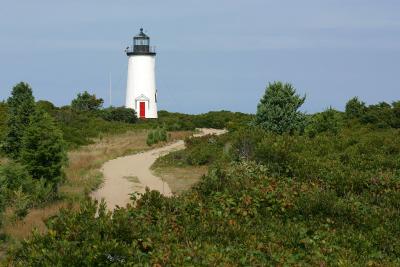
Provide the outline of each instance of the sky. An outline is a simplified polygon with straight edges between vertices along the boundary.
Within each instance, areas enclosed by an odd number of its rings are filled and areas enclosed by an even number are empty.
[[[86,90],[105,100],[104,106],[109,106],[109,77],[111,72],[112,91],[111,105],[119,106],[124,104],[128,58],[124,51],[142,26],[151,38],[151,44],[157,47],[156,74],[159,109],[196,114],[216,110],[227,110],[253,113],[269,82],[280,81],[292,83],[300,95],[306,95],[307,99],[302,109],[309,113],[318,112],[330,107],[343,110],[347,100],[356,95],[368,104],[400,100],[400,1],[396,0],[274,0],[175,0],[161,1],[113,0],[58,1],[52,0],[19,1],[0,0],[0,100],[8,99],[12,86],[21,81],[31,84],[36,100],[49,100],[58,106],[67,105],[80,92]]]

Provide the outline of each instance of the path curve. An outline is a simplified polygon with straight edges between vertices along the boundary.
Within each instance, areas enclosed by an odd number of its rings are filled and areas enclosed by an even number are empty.
[[[180,150],[185,148],[183,139],[166,146],[135,154],[121,157],[108,161],[102,166],[101,170],[103,174],[104,180],[101,188],[91,193],[92,198],[99,200],[104,199],[107,205],[108,210],[114,210],[116,206],[125,207],[130,201],[130,194],[133,192],[144,193],[147,186],[150,190],[156,190],[166,196],[172,196],[171,190],[167,183],[163,181],[158,177],[153,174],[150,168],[158,157],[169,153],[173,151]],[[212,134],[219,135],[226,132],[226,130],[200,128],[200,133],[193,135],[197,137]]]

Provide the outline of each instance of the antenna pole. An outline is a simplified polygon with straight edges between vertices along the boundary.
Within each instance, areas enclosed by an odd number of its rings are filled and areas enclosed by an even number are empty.
[[[112,84],[111,75],[111,71],[109,74],[109,104],[111,108],[112,105]]]

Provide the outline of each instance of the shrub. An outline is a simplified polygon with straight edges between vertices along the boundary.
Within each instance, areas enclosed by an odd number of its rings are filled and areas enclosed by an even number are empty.
[[[10,190],[16,190],[22,187],[25,192],[32,191],[32,185],[33,183],[32,178],[26,168],[19,163],[15,162],[10,162],[0,167],[0,182],[1,186]]]
[[[36,102],[36,107],[41,109],[52,115],[54,114],[55,110],[57,110],[57,109],[54,105],[54,104],[48,101],[44,100],[40,100]]]
[[[31,177],[25,168],[21,164],[13,162],[0,166],[0,212],[7,206],[14,201],[14,195],[13,197],[14,192],[18,191],[22,191],[26,193],[28,192],[32,192],[33,184],[34,183]]]
[[[104,100],[100,98],[98,98],[93,94],[94,95],[89,94],[86,90],[82,93],[78,93],[77,97],[71,102],[71,108],[75,110],[82,111],[94,111],[98,110],[102,107]]]
[[[151,146],[152,145],[158,143],[162,141],[167,141],[167,133],[165,129],[163,128],[158,128],[154,130],[153,130],[148,133],[147,142],[146,140],[147,145]]]
[[[136,112],[132,109],[123,107],[119,107],[113,108],[115,107],[109,107],[111,108],[103,109],[102,112],[102,118],[103,118],[108,121],[115,121],[129,123],[135,123],[137,120]]]
[[[323,112],[312,115],[306,128],[307,133],[311,138],[318,134],[323,133],[330,133],[336,135],[339,131],[343,124],[342,114],[338,111],[330,108]]]
[[[53,187],[47,185],[44,179],[37,180],[32,178],[24,166],[16,162],[10,162],[0,167],[0,213],[7,206],[13,208],[16,218],[20,219],[25,216],[30,208],[49,201],[53,200],[55,196],[53,191]]]
[[[366,108],[365,103],[359,100],[358,97],[355,97],[351,99],[346,103],[345,112],[346,116],[351,119],[354,118],[359,118],[363,115],[365,114]]]
[[[233,134],[230,148],[229,152],[232,159],[237,161],[242,159],[249,160],[255,160],[255,151],[258,144],[266,133],[261,128],[257,127],[249,127],[240,130],[234,133]]]

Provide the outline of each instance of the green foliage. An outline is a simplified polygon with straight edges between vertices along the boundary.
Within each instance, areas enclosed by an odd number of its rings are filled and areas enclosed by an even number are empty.
[[[7,131],[2,146],[3,151],[10,157],[15,159],[19,157],[19,153],[21,148],[21,140],[26,128],[29,123],[29,118],[35,108],[34,98],[32,94],[32,88],[27,84],[22,82],[13,87],[11,95],[7,101],[8,110],[7,127]]]
[[[43,110],[52,115],[54,114],[54,113],[57,109],[54,105],[54,104],[48,101],[44,100],[40,100],[36,102],[36,107]]]
[[[337,134],[341,128],[344,122],[343,118],[342,113],[338,111],[331,108],[329,108],[323,112],[311,115],[309,122],[305,130],[307,134],[311,137],[321,133],[326,133]]]
[[[297,92],[291,84],[279,82],[273,82],[275,83],[270,83],[266,89],[265,93],[257,107],[257,111],[255,119],[256,125],[259,125],[266,130],[279,134],[288,133],[302,132],[305,126],[305,115],[298,110],[305,101],[305,97],[301,97],[295,93]]]
[[[362,123],[367,124],[371,124],[378,128],[387,128],[389,127],[398,128],[400,120],[400,117],[397,117],[392,108],[388,103],[384,102],[381,102],[376,105],[371,105],[366,108],[365,112],[361,118],[359,118]]]
[[[213,135],[207,135],[202,137],[196,138],[188,138],[185,140],[186,150],[186,156],[185,161],[190,165],[202,165],[209,164],[215,161],[222,155],[222,151],[221,146],[224,146],[223,142],[219,141],[219,138]]]
[[[167,137],[165,130],[215,126],[232,129],[230,133],[219,136],[208,136],[184,140],[188,149],[172,153],[160,159],[171,164],[210,165],[210,171],[195,187],[179,196],[164,198],[159,192],[146,190],[146,194],[132,197],[133,204],[107,213],[103,202],[97,211],[97,204],[89,201],[83,203],[79,210],[69,207],[47,221],[48,231],[43,234],[37,233],[10,250],[10,266],[107,266],[111,265],[144,266],[271,266],[279,265],[320,266],[395,266],[400,265],[400,208],[400,131],[398,125],[400,103],[395,102],[391,105],[383,103],[366,107],[361,116],[350,116],[331,109],[309,117],[305,135],[295,134],[302,131],[300,126],[283,127],[286,131],[275,131],[261,126],[249,126],[251,115],[222,112],[194,115],[160,112],[160,119],[137,122],[134,126],[154,129],[149,136],[149,143]],[[28,171],[32,166],[25,167],[13,162],[0,168],[0,208],[11,205],[14,209],[17,217],[23,217],[29,208],[55,194],[43,179],[33,179]],[[66,107],[58,109],[42,103],[62,128],[64,136],[72,144],[84,143],[99,134],[126,130],[133,125],[101,119],[101,112],[82,112]],[[45,132],[54,132],[46,120],[36,112],[34,116]],[[33,127],[33,136],[41,136],[37,128]],[[42,148],[40,140],[37,148]]]
[[[222,111],[211,111],[207,113],[197,115],[193,115],[178,113],[173,113],[165,111],[159,111],[158,113],[159,119],[155,120],[146,121],[145,124],[154,124],[165,127],[168,131],[187,130],[193,130],[196,128],[213,128],[220,129],[227,128],[231,130],[246,126],[253,120],[253,115],[238,112]]]
[[[4,102],[0,102],[0,141],[1,139],[2,141],[5,136],[7,129],[7,125],[8,109],[7,104]],[[2,152],[1,150],[0,153]],[[1,146],[1,142],[0,144]]]
[[[79,112],[68,107],[63,107],[56,110],[53,115],[56,123],[63,133],[63,137],[69,148],[74,148],[82,145],[86,145],[92,143],[94,138],[107,134],[113,134],[122,133],[134,129],[134,125],[122,122],[114,121],[106,121],[97,114],[93,112]]]
[[[94,95],[89,94],[86,90],[82,93],[78,93],[77,97],[71,102],[71,108],[75,110],[82,111],[93,111],[98,110],[102,107],[104,100],[100,98],[98,98],[93,94]]]
[[[267,168],[252,162],[242,161],[211,170],[194,189],[178,197],[167,198],[154,191],[147,191],[134,205],[119,209],[113,213],[107,213],[103,203],[96,217],[96,203],[87,202],[77,211],[66,209],[47,222],[49,230],[44,236],[37,233],[29,240],[23,242],[22,246],[12,251],[11,262],[17,266],[47,265],[90,266],[125,265],[160,266],[225,266],[320,265],[331,266],[340,262],[346,265],[358,266],[373,265],[394,266],[399,264],[400,242],[397,237],[400,233],[398,201],[400,196],[398,180],[385,178],[371,181],[368,194],[348,194],[342,197],[322,182],[312,183],[284,177],[272,178]]]
[[[46,186],[45,182],[42,178],[41,180],[33,179],[25,167],[19,163],[15,162],[10,162],[0,167],[0,212],[6,207],[12,207],[14,210],[16,218],[21,218],[25,216],[30,208],[51,200],[55,198],[52,187]]]
[[[346,116],[351,119],[354,118],[359,118],[365,114],[366,108],[365,103],[359,100],[358,97],[355,97],[351,99],[346,103],[345,112]]]
[[[226,144],[227,140],[223,136],[208,135],[200,137],[190,137],[185,139],[185,143],[186,149],[173,152],[170,153],[165,156],[158,158],[154,166],[181,166],[190,165],[194,166],[203,165],[207,165],[215,163],[220,160],[223,160],[227,155],[227,150],[225,149],[230,146]]]
[[[0,167],[0,183],[2,188],[6,188],[9,190],[16,190],[20,188],[21,186],[24,191],[29,191],[31,187],[32,179],[29,173],[26,169],[25,167],[20,164],[15,162],[11,162]]]
[[[165,128],[158,128],[154,130],[153,130],[148,133],[147,140],[146,142],[148,146],[164,141],[167,141],[168,137]]]
[[[109,107],[111,108],[103,109],[101,114],[102,118],[108,121],[115,121],[129,123],[134,124],[137,120],[136,112],[132,109],[123,107]]]
[[[400,128],[400,108],[399,101],[394,101],[391,105],[385,102],[381,102],[377,104],[367,106],[356,97],[348,101],[346,105],[346,111],[345,113],[348,120],[349,118],[349,123],[353,123],[357,121],[363,124],[367,124],[375,128]]]
[[[32,116],[28,127],[22,139],[21,161],[25,166],[34,179],[45,179],[49,186],[53,186],[54,190],[57,191],[57,186],[64,178],[63,168],[65,165],[67,160],[64,142],[62,138],[62,134],[55,125],[53,120],[48,113],[41,109],[37,109]]]

